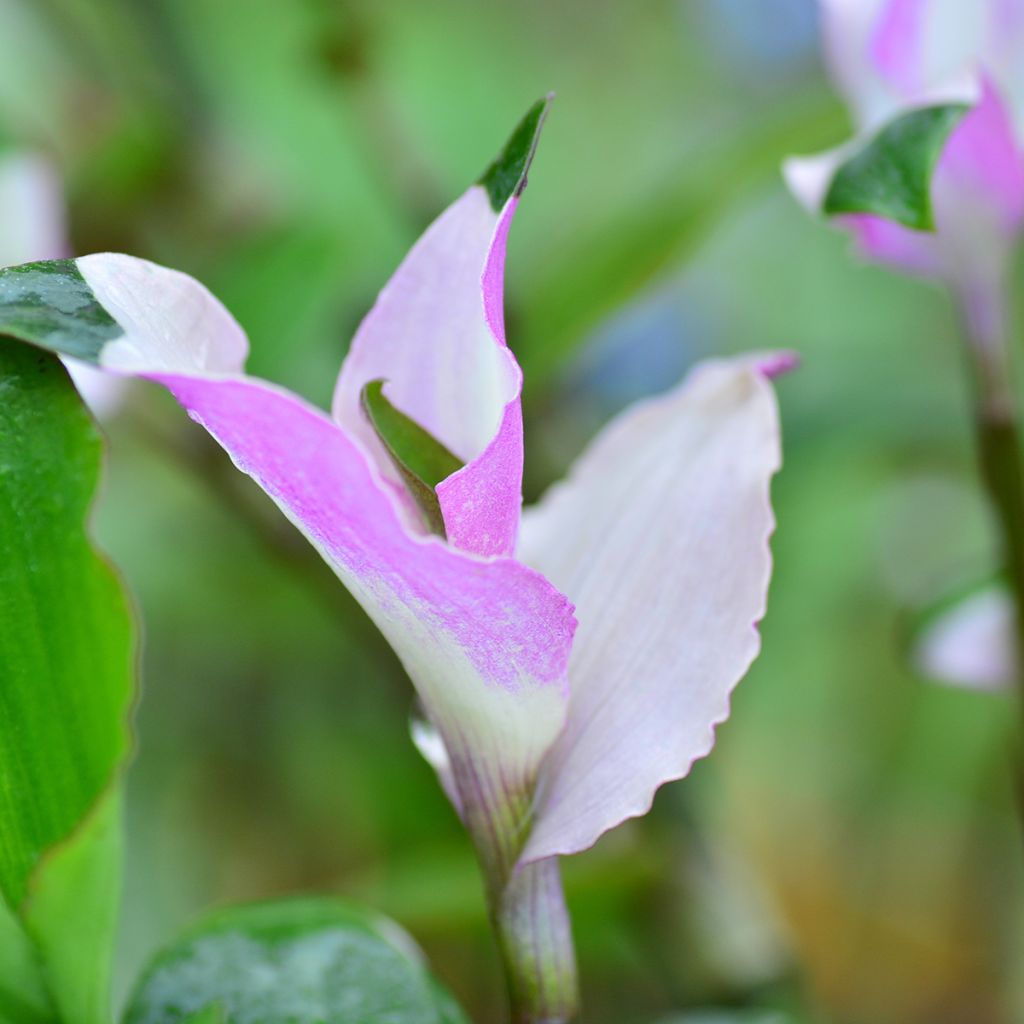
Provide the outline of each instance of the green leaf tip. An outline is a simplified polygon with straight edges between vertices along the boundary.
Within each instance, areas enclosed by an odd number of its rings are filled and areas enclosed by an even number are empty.
[[[362,407],[379,440],[381,441],[430,530],[442,537],[446,536],[443,518],[436,490],[437,485],[449,476],[463,467],[462,461],[415,421],[393,406],[383,392],[386,381],[379,379],[364,384],[361,394]]]
[[[942,152],[952,133],[970,108],[967,104],[948,104],[917,109],[897,117],[886,125],[857,153],[841,165],[834,176],[824,202],[823,210],[828,215],[863,213],[873,214],[920,231],[933,231],[935,227],[931,196],[931,181]]]
[[[0,269],[0,336],[5,336],[96,364],[105,345],[125,332],[99,303],[72,259],[28,263]]]
[[[550,93],[533,105],[512,133],[501,152],[485,171],[477,183],[486,189],[493,209],[498,213],[510,198],[521,194],[527,183],[527,174],[535,153],[543,125],[550,105],[554,98],[554,93]]]

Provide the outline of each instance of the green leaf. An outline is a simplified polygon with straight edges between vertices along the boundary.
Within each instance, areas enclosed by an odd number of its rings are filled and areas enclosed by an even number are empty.
[[[49,354],[0,338],[0,551],[0,676],[4,683],[0,708],[0,893],[24,929],[39,965],[36,977],[5,978],[0,988],[25,993],[43,985],[65,1024],[107,1024],[111,951],[117,907],[120,840],[117,779],[129,746],[127,721],[133,697],[134,649],[131,614],[119,580],[90,544],[85,524],[98,482],[102,451],[99,435],[59,361]]]
[[[534,104],[513,132],[502,151],[477,182],[487,190],[493,210],[498,213],[512,196],[521,194],[526,185],[527,173],[534,156],[542,127],[554,94],[550,94]]]
[[[86,361],[97,363],[102,349],[107,342],[123,335],[123,330],[97,301],[73,260],[55,260],[25,264],[0,270],[0,333]]]
[[[325,899],[296,899],[234,908],[216,913],[189,931],[154,959],[143,975],[124,1018],[124,1024],[183,1024],[217,1005],[223,1009],[223,1024],[428,1024],[466,1024],[464,1017],[430,975],[412,941],[394,923],[337,901]]]
[[[419,424],[394,407],[383,393],[384,380],[373,380],[364,386],[361,393],[362,408],[401,476],[430,530],[444,538],[445,534],[444,523],[435,487],[453,473],[462,468],[463,463]]]
[[[221,1004],[217,1003],[209,1006],[187,1017],[184,1024],[225,1024],[224,1012]]]
[[[5,1024],[52,1024],[56,1016],[36,950],[26,934],[18,917],[0,902],[0,1020]]]
[[[824,203],[825,214],[871,213],[916,230],[931,231],[935,227],[931,199],[931,179],[948,139],[969,109],[966,104],[950,104],[914,110],[898,117],[886,125],[855,155],[842,164],[834,176]]]

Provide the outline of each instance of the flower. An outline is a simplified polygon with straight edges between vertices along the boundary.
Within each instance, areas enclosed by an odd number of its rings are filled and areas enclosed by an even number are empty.
[[[1024,226],[1024,0],[819,0],[827,64],[854,115],[858,136],[851,142],[819,157],[788,159],[783,170],[793,192],[809,210],[829,213],[852,234],[862,255],[947,286],[959,312],[975,390],[975,416],[982,475],[1003,533],[1007,575],[1013,582],[1015,598],[1002,589],[978,595],[929,625],[914,654],[918,668],[933,678],[980,688],[998,688],[1015,674],[1014,601],[1024,602],[1024,577],[1013,553],[1021,530],[1016,399],[1009,363],[1008,278],[1012,254]]]
[[[490,868],[506,876],[516,865],[582,850],[624,819],[645,812],[660,784],[681,776],[712,747],[714,726],[726,718],[730,692],[756,656],[771,567],[769,482],[780,463],[779,425],[770,375],[787,365],[787,357],[752,357],[706,363],[670,392],[630,409],[606,428],[559,486],[521,517],[523,449],[520,369],[503,336],[503,283],[506,243],[546,109],[545,100],[533,107],[494,164],[419,239],[360,326],[339,374],[331,417],[275,385],[244,375],[247,338],[228,312],[202,285],[186,275],[126,255],[100,254],[0,271],[0,332],[127,375],[162,383],[308,538],[390,641],[416,687],[427,721],[417,732]],[[439,457],[449,470],[436,483],[425,479],[417,458]]]
[[[937,143],[937,152],[924,152],[924,202],[935,223],[914,223],[914,216],[880,215],[870,202],[839,218],[868,258],[894,265],[911,273],[941,279],[955,288],[978,335],[992,334],[1001,329],[1003,281],[1012,244],[1024,224],[1024,2],[1010,0],[820,0],[826,60],[833,77],[851,107],[858,132],[856,141],[822,156],[787,160],[783,171],[793,192],[811,211],[826,209],[840,167],[872,138],[885,138],[899,146]],[[899,116],[915,112],[922,115],[897,139]],[[929,123],[932,131],[907,141],[912,126],[922,133]],[[936,120],[927,121],[926,108],[936,110]]]

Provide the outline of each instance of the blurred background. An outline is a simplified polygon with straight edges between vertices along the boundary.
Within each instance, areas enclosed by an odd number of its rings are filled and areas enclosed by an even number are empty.
[[[772,1009],[796,1024],[1009,1024],[1023,1015],[1024,875],[1007,776],[1008,700],[936,685],[916,674],[907,655],[916,622],[935,601],[992,573],[994,556],[986,510],[975,489],[967,398],[950,309],[938,290],[855,262],[842,236],[807,218],[785,192],[777,169],[783,156],[840,142],[850,126],[820,67],[814,0],[376,0],[0,0],[0,138],[7,149],[45,155],[64,181],[73,251],[122,250],[185,270],[205,281],[246,327],[252,342],[251,369],[325,405],[351,333],[414,238],[485,167],[530,102],[552,88],[558,94],[513,232],[508,261],[508,335],[526,371],[527,499],[558,477],[595,429],[629,401],[672,385],[698,357],[783,345],[802,353],[802,369],[779,383],[787,463],[776,484],[776,568],[761,658],[737,692],[713,756],[659,795],[652,815],[620,829],[565,865],[590,1024],[641,1024],[714,1005]],[[156,947],[207,906],[298,891],[328,891],[368,903],[403,922],[477,1021],[500,1020],[501,988],[474,862],[458,822],[407,737],[412,692],[391,652],[311,549],[160,392],[140,385],[103,417],[112,452],[96,530],[135,591],[146,631],[137,752],[130,776],[128,875],[120,973],[122,990]]]

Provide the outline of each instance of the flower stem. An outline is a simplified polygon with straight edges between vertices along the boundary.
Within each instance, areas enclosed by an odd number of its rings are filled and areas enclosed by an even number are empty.
[[[1001,298],[983,292],[961,293],[960,301],[975,387],[975,424],[980,474],[999,527],[1004,573],[1015,605],[1016,677],[1022,726],[1024,722],[1024,667],[1021,663],[1021,654],[1024,650],[1024,474],[1022,470],[1018,415],[1007,338],[1006,317]],[[1018,789],[1024,796],[1024,764],[1018,754]]]
[[[470,760],[452,756],[452,775],[461,805],[461,815],[474,844],[483,877],[490,919],[500,953],[508,990],[511,1024],[569,1024],[576,1019],[579,1009],[575,953],[557,857],[524,864],[519,861],[532,825],[532,785],[489,785]]]
[[[502,889],[494,893],[491,902],[492,922],[501,953],[508,985],[512,1024],[566,1024],[576,1018],[579,1006],[574,947],[557,858],[550,858],[516,868]]]

